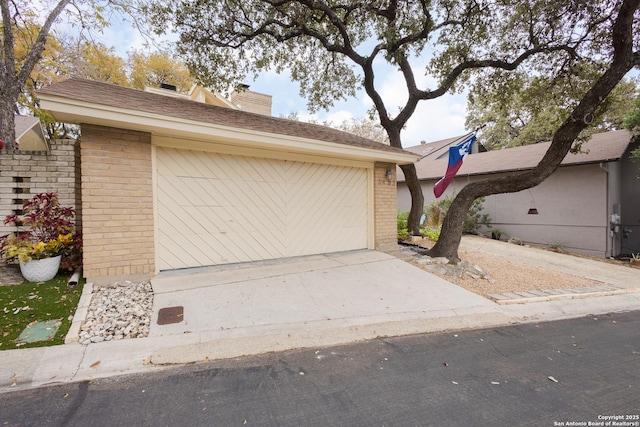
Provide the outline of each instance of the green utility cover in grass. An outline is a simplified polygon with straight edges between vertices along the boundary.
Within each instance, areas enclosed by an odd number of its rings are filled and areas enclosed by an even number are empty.
[[[52,340],[61,324],[61,319],[57,319],[55,320],[39,321],[30,323],[21,333],[17,340],[19,342],[27,343],[39,341]]]

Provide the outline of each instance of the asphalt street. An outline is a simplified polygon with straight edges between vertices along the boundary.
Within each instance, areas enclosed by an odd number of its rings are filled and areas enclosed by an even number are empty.
[[[0,394],[0,426],[370,426],[485,425],[498,426],[556,426],[565,425],[640,426],[640,311],[552,322],[486,329],[379,339],[351,345],[288,352],[183,366],[151,374],[123,376]]]

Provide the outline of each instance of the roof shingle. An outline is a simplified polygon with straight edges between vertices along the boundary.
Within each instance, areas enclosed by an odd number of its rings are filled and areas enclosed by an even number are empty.
[[[251,113],[162,95],[84,79],[73,78],[41,89],[38,93],[95,104],[162,115],[213,124],[274,134],[305,138],[383,151],[408,154],[405,150],[400,149],[325,126]]]
[[[550,141],[536,144],[478,153],[468,155],[457,175],[466,176],[527,170],[535,167],[542,158],[550,146]],[[562,165],[570,165],[611,161],[620,159],[629,145],[631,138],[631,133],[625,130],[620,130],[596,134],[582,144],[582,152],[577,154],[568,153],[562,162]],[[416,163],[417,177],[422,180],[439,179],[445,174],[448,162],[448,156],[428,155]],[[444,148],[460,139],[459,137],[407,148],[406,151],[419,152],[415,149],[427,150],[435,154],[448,152]],[[398,181],[404,181],[404,177],[399,168]],[[433,150],[428,150],[431,144],[435,144]]]

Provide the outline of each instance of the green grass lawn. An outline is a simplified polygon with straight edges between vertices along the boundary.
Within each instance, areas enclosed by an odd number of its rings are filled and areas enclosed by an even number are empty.
[[[67,287],[68,274],[62,274],[49,281],[37,283],[25,282],[19,285],[7,286],[0,286],[0,350],[20,348],[49,346],[63,344],[71,323],[71,319],[75,312],[82,292],[83,281],[71,289]],[[61,323],[56,335],[50,340],[23,343],[16,341],[26,327],[34,322],[60,319]]]

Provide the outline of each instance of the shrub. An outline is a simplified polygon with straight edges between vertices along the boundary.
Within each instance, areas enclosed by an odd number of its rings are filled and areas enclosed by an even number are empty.
[[[408,225],[408,220],[409,212],[407,211],[402,212],[398,210],[397,219],[397,235],[398,239],[402,239],[409,236],[408,228],[407,223]]]
[[[421,229],[421,233],[426,237],[431,240],[435,242],[439,239],[440,235],[441,227],[436,227],[428,226]]]
[[[491,228],[491,217],[487,214],[483,214],[482,211],[483,211],[485,198],[482,197],[475,200],[472,205],[467,214],[463,227],[463,232],[470,234],[477,234],[482,226],[487,226],[485,227]]]
[[[501,240],[503,234],[506,234],[503,230],[499,229],[493,229],[491,235],[492,239],[497,240]]]
[[[448,207],[442,207],[443,203],[434,201],[429,205],[425,208],[425,215],[426,217],[423,226],[428,227],[433,227],[440,228],[445,214]]]
[[[436,241],[439,237],[442,222],[452,203],[455,195],[434,201],[425,208],[426,219],[424,223],[424,227],[421,232],[432,240]],[[463,232],[469,234],[477,234],[481,226],[485,226],[490,228],[490,215],[482,213],[485,199],[482,197],[475,200],[471,207],[468,211],[463,226]]]

